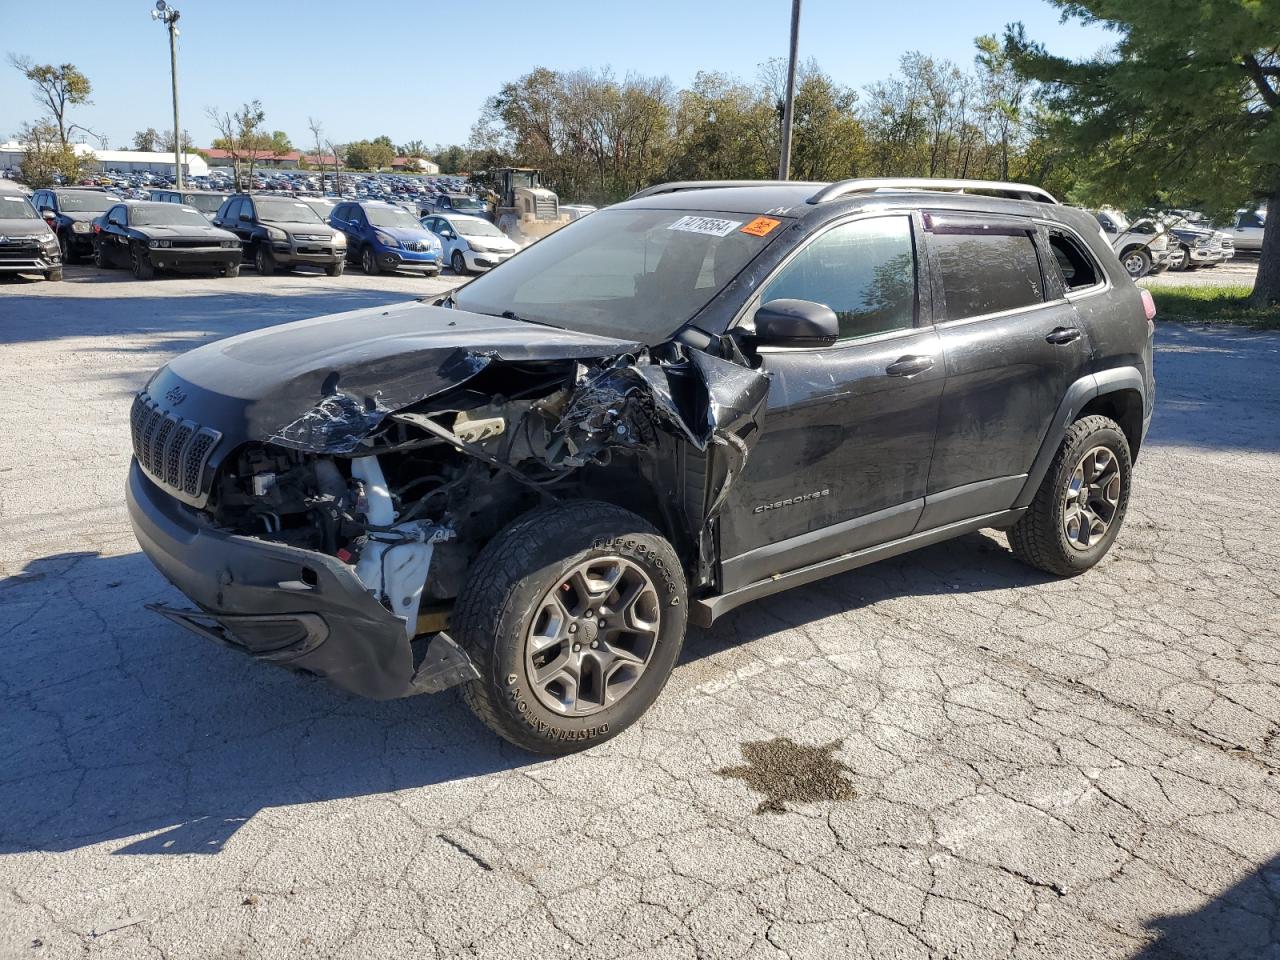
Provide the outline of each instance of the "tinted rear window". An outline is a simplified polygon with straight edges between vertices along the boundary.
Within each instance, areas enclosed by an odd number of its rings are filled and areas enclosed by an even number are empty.
[[[934,236],[945,296],[947,320],[957,320],[1020,308],[1043,302],[1044,294],[1039,262],[1030,234],[1022,231],[997,234],[950,230]]]

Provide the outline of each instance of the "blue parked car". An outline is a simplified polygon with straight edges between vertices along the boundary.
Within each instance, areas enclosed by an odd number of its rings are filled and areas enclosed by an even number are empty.
[[[442,267],[442,248],[440,240],[423,226],[404,208],[383,201],[363,200],[342,202],[335,207],[329,219],[331,225],[345,234],[348,242],[348,259],[359,262],[367,275],[404,269],[422,270],[428,276],[436,276]]]

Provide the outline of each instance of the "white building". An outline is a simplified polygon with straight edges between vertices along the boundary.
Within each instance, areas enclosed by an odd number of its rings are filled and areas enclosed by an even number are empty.
[[[133,151],[95,150],[86,144],[72,144],[72,149],[78,154],[93,154],[97,162],[91,167],[92,171],[148,172],[172,176],[174,172],[174,157],[172,153]],[[17,168],[25,155],[25,145],[15,140],[0,143],[0,169]],[[202,156],[192,153],[184,153],[183,158],[184,176],[204,176],[208,174],[208,165]]]

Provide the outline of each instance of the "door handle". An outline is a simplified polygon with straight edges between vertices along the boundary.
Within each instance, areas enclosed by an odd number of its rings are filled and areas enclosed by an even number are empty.
[[[1076,328],[1070,327],[1057,327],[1044,338],[1048,343],[1056,345],[1063,345],[1071,343],[1079,339],[1081,335],[1080,331]]]
[[[935,362],[934,357],[909,355],[900,358],[886,368],[886,374],[895,377],[910,377],[928,370],[934,366]]]

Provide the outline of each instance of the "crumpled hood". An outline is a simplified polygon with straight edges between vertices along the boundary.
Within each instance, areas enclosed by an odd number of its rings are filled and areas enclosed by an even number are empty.
[[[464,383],[494,360],[523,361],[580,360],[615,356],[640,350],[641,344],[413,302],[308,319],[255,331],[207,344],[176,358],[153,375],[146,388],[151,400],[172,414],[222,433],[215,460],[246,441],[265,441],[314,452],[349,453],[390,413]]]

